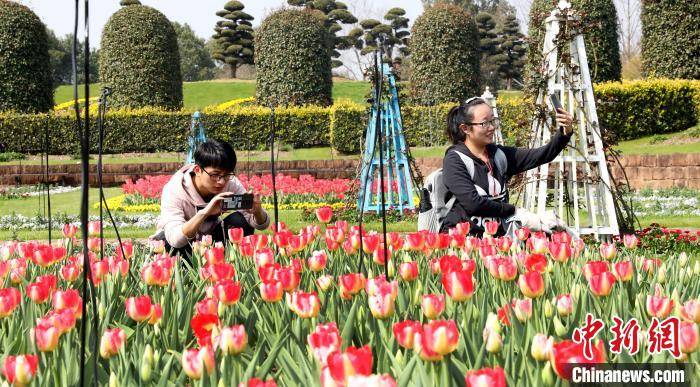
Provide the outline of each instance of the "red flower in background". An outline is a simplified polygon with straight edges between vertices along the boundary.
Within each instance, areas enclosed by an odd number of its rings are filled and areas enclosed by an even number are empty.
[[[472,387],[488,386],[491,387],[506,387],[507,384],[505,374],[503,368],[497,366],[493,368],[484,368],[477,370],[468,371],[465,377],[466,387]]]

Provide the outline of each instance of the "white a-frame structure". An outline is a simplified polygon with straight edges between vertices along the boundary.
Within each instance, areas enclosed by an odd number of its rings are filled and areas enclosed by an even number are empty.
[[[552,111],[549,94],[557,95],[562,104],[575,118],[574,128],[575,132],[568,146],[554,161],[527,172],[524,196],[524,208],[542,215],[550,207],[558,216],[581,234],[591,234],[597,239],[620,234],[613,199],[610,175],[607,167],[595,103],[583,36],[580,31],[576,32],[568,30],[577,20],[568,2],[561,0],[546,21],[546,29],[543,52],[543,79],[547,81],[547,89],[540,88],[536,103],[539,107],[551,106],[544,111]],[[546,144],[551,135],[551,121],[545,114],[538,114],[532,124],[531,148]]]

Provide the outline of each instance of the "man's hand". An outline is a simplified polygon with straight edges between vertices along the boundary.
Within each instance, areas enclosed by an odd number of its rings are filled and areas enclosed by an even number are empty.
[[[556,116],[556,121],[558,125],[562,127],[565,135],[570,135],[573,130],[573,116],[564,109],[559,108],[561,109],[557,109]]]
[[[222,200],[227,197],[234,195],[234,192],[223,192],[215,196],[214,196],[204,209],[200,210],[199,213],[206,217],[211,216],[219,216],[222,212]]]
[[[262,209],[260,195],[256,192],[253,196],[253,205],[251,209],[245,210],[249,213],[251,213],[257,215],[262,214]]]

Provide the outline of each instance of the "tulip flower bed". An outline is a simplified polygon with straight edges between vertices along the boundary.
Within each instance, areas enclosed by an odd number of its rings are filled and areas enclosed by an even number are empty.
[[[335,209],[342,207],[345,196],[351,193],[356,185],[352,179],[317,179],[309,175],[302,175],[297,178],[282,174],[277,174],[276,181],[279,209],[285,210],[294,209],[313,209],[325,206],[329,206]],[[129,212],[145,212],[149,211],[158,212],[160,208],[159,204],[163,187],[169,180],[171,176],[147,176],[134,182],[129,179],[121,186],[124,194],[107,200],[110,209]],[[270,174],[261,176],[255,175],[241,175],[237,177],[245,187],[261,194],[263,203],[266,208],[272,208],[272,179]],[[95,207],[100,205],[96,202]]]
[[[230,230],[228,245],[212,244],[210,239],[195,243],[192,266],[163,252],[163,244],[107,246],[105,257],[99,257],[100,239],[89,237],[91,281],[94,285],[96,304],[82,309],[80,292],[83,267],[74,225],[65,226],[63,245],[6,242],[0,249],[0,315],[2,376],[11,385],[75,385],[79,377],[80,319],[86,319],[87,337],[97,340],[97,352],[87,347],[87,379],[96,378],[101,385],[277,385],[374,386],[551,385],[571,376],[571,365],[586,362],[579,330],[591,315],[606,324],[592,342],[590,362],[698,362],[698,326],[700,319],[700,261],[680,251],[658,257],[638,245],[639,240],[631,235],[614,244],[587,245],[564,234],[544,235],[518,229],[517,239],[468,237],[468,224],[460,225],[449,234],[389,233],[385,244],[378,233],[363,232],[364,268],[360,267],[360,230],[341,221],[323,226],[310,225],[295,233],[282,226],[275,234],[243,237],[241,229]],[[676,351],[648,352],[653,325],[670,317],[681,319]],[[614,351],[612,326],[617,317],[626,322],[634,317],[641,327],[638,352]],[[90,223],[89,232],[97,236],[100,224]],[[385,267],[384,248],[391,259]],[[95,331],[94,309],[99,317]]]

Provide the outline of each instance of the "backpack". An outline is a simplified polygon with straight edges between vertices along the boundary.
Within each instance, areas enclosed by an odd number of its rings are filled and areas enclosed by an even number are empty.
[[[420,211],[418,217],[418,231],[425,230],[434,233],[439,232],[444,220],[454,205],[457,198],[453,195],[446,203],[444,199],[446,195],[449,191],[443,181],[443,174],[442,167],[433,172],[427,177],[421,192],[421,196]],[[498,147],[494,156],[494,162],[498,170],[503,174],[507,169],[507,159],[504,152]],[[458,154],[466,166],[471,179],[474,177],[474,161],[468,156],[458,151],[453,151]]]

